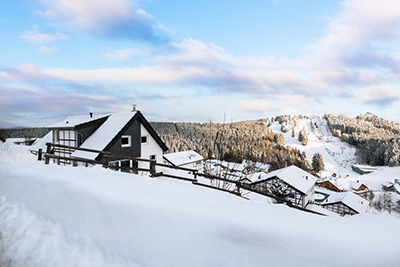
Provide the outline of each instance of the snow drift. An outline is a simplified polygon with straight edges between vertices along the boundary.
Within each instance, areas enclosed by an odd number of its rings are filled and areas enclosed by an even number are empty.
[[[400,245],[399,220],[395,218],[366,214],[350,217],[325,217],[294,210],[282,205],[272,205],[261,202],[247,200],[225,193],[194,186],[190,183],[162,178],[152,178],[106,170],[99,167],[89,168],[77,168],[35,163],[0,163],[0,266],[319,266],[397,266],[400,259],[397,249]]]

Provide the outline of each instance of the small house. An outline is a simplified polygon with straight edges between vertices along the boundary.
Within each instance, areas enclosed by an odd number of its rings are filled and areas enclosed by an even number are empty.
[[[316,179],[313,175],[293,165],[282,169],[277,170],[267,174],[260,179],[250,184],[253,190],[263,192],[274,195],[287,200],[293,205],[304,209],[309,203],[314,203],[314,187]]]
[[[324,208],[337,213],[342,216],[347,215],[353,215],[365,212],[369,205],[369,201],[363,198],[352,192],[345,192],[341,193],[336,193],[329,196],[321,205]]]
[[[377,168],[369,167],[371,166],[357,165],[353,165],[351,166],[353,171],[357,172],[357,173],[362,175],[372,173],[378,170]]]
[[[343,192],[343,190],[338,187],[332,180],[328,179],[320,181],[318,181],[316,182],[316,186],[323,188],[325,188],[332,191],[339,192]]]
[[[112,155],[116,155],[124,157],[139,158],[155,160],[160,164],[162,161],[162,155],[164,151],[169,150],[145,118],[140,111],[133,109],[132,111],[98,115],[89,114],[85,115],[68,117],[64,120],[60,122],[50,126],[51,132],[52,143],[68,146],[68,148],[60,148],[54,147],[53,154],[66,158],[60,163],[67,164],[71,164],[77,159],[85,159],[103,162],[105,159],[101,153],[88,152],[74,149],[74,147],[80,147],[94,150],[110,152]],[[118,167],[141,168],[149,168],[149,162],[141,162],[131,159],[127,160],[115,159],[109,158],[110,165]],[[48,135],[43,139],[49,139]]]
[[[171,165],[175,167],[179,167],[191,169],[196,170],[202,170],[203,168],[203,163],[204,159],[203,156],[192,150],[188,150],[190,151],[184,151],[173,153],[165,154],[163,155],[164,161],[164,163]]]
[[[351,189],[354,193],[358,194],[362,194],[365,193],[369,191],[369,189],[366,184],[362,183],[358,181],[356,182],[351,182],[350,187],[351,185]]]
[[[19,145],[30,146],[35,142],[37,138],[7,138],[6,141],[12,143],[16,144],[14,145]]]
[[[393,183],[388,181],[388,182],[383,183],[382,185],[382,189],[386,191],[393,192],[400,194],[400,185],[397,183]]]

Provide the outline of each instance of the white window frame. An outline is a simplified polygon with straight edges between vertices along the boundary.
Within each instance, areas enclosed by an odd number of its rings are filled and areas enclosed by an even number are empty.
[[[121,137],[121,147],[130,147],[132,146],[131,137],[130,135],[124,135],[122,136]],[[124,138],[128,138],[128,144],[122,144],[122,139]]]
[[[149,136],[147,135],[143,136],[141,136],[141,144],[148,144],[149,142]],[[142,138],[145,137],[146,137],[146,142],[142,142]]]

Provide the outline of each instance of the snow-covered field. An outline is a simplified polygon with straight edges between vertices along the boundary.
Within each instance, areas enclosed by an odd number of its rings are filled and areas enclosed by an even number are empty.
[[[400,241],[399,222],[397,218],[367,214],[349,217],[324,217],[294,210],[282,205],[271,205],[262,201],[246,200],[226,193],[195,186],[188,182],[161,178],[152,178],[107,170],[98,167],[90,168],[77,168],[43,164],[18,146],[2,144],[0,148],[0,215],[0,266],[218,266],[398,266]]]

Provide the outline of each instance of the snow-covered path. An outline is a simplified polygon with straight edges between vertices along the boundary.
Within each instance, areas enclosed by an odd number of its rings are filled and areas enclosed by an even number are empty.
[[[155,179],[96,168],[75,168],[50,165],[46,166],[40,163],[0,163],[0,266],[239,266],[346,266],[350,264],[357,266],[397,266],[400,256],[397,252],[400,242],[400,234],[397,230],[399,223],[398,219],[368,214],[345,218],[324,217],[293,210],[281,205],[271,205],[259,202],[246,200],[224,193],[194,186],[187,182],[165,179]]]

